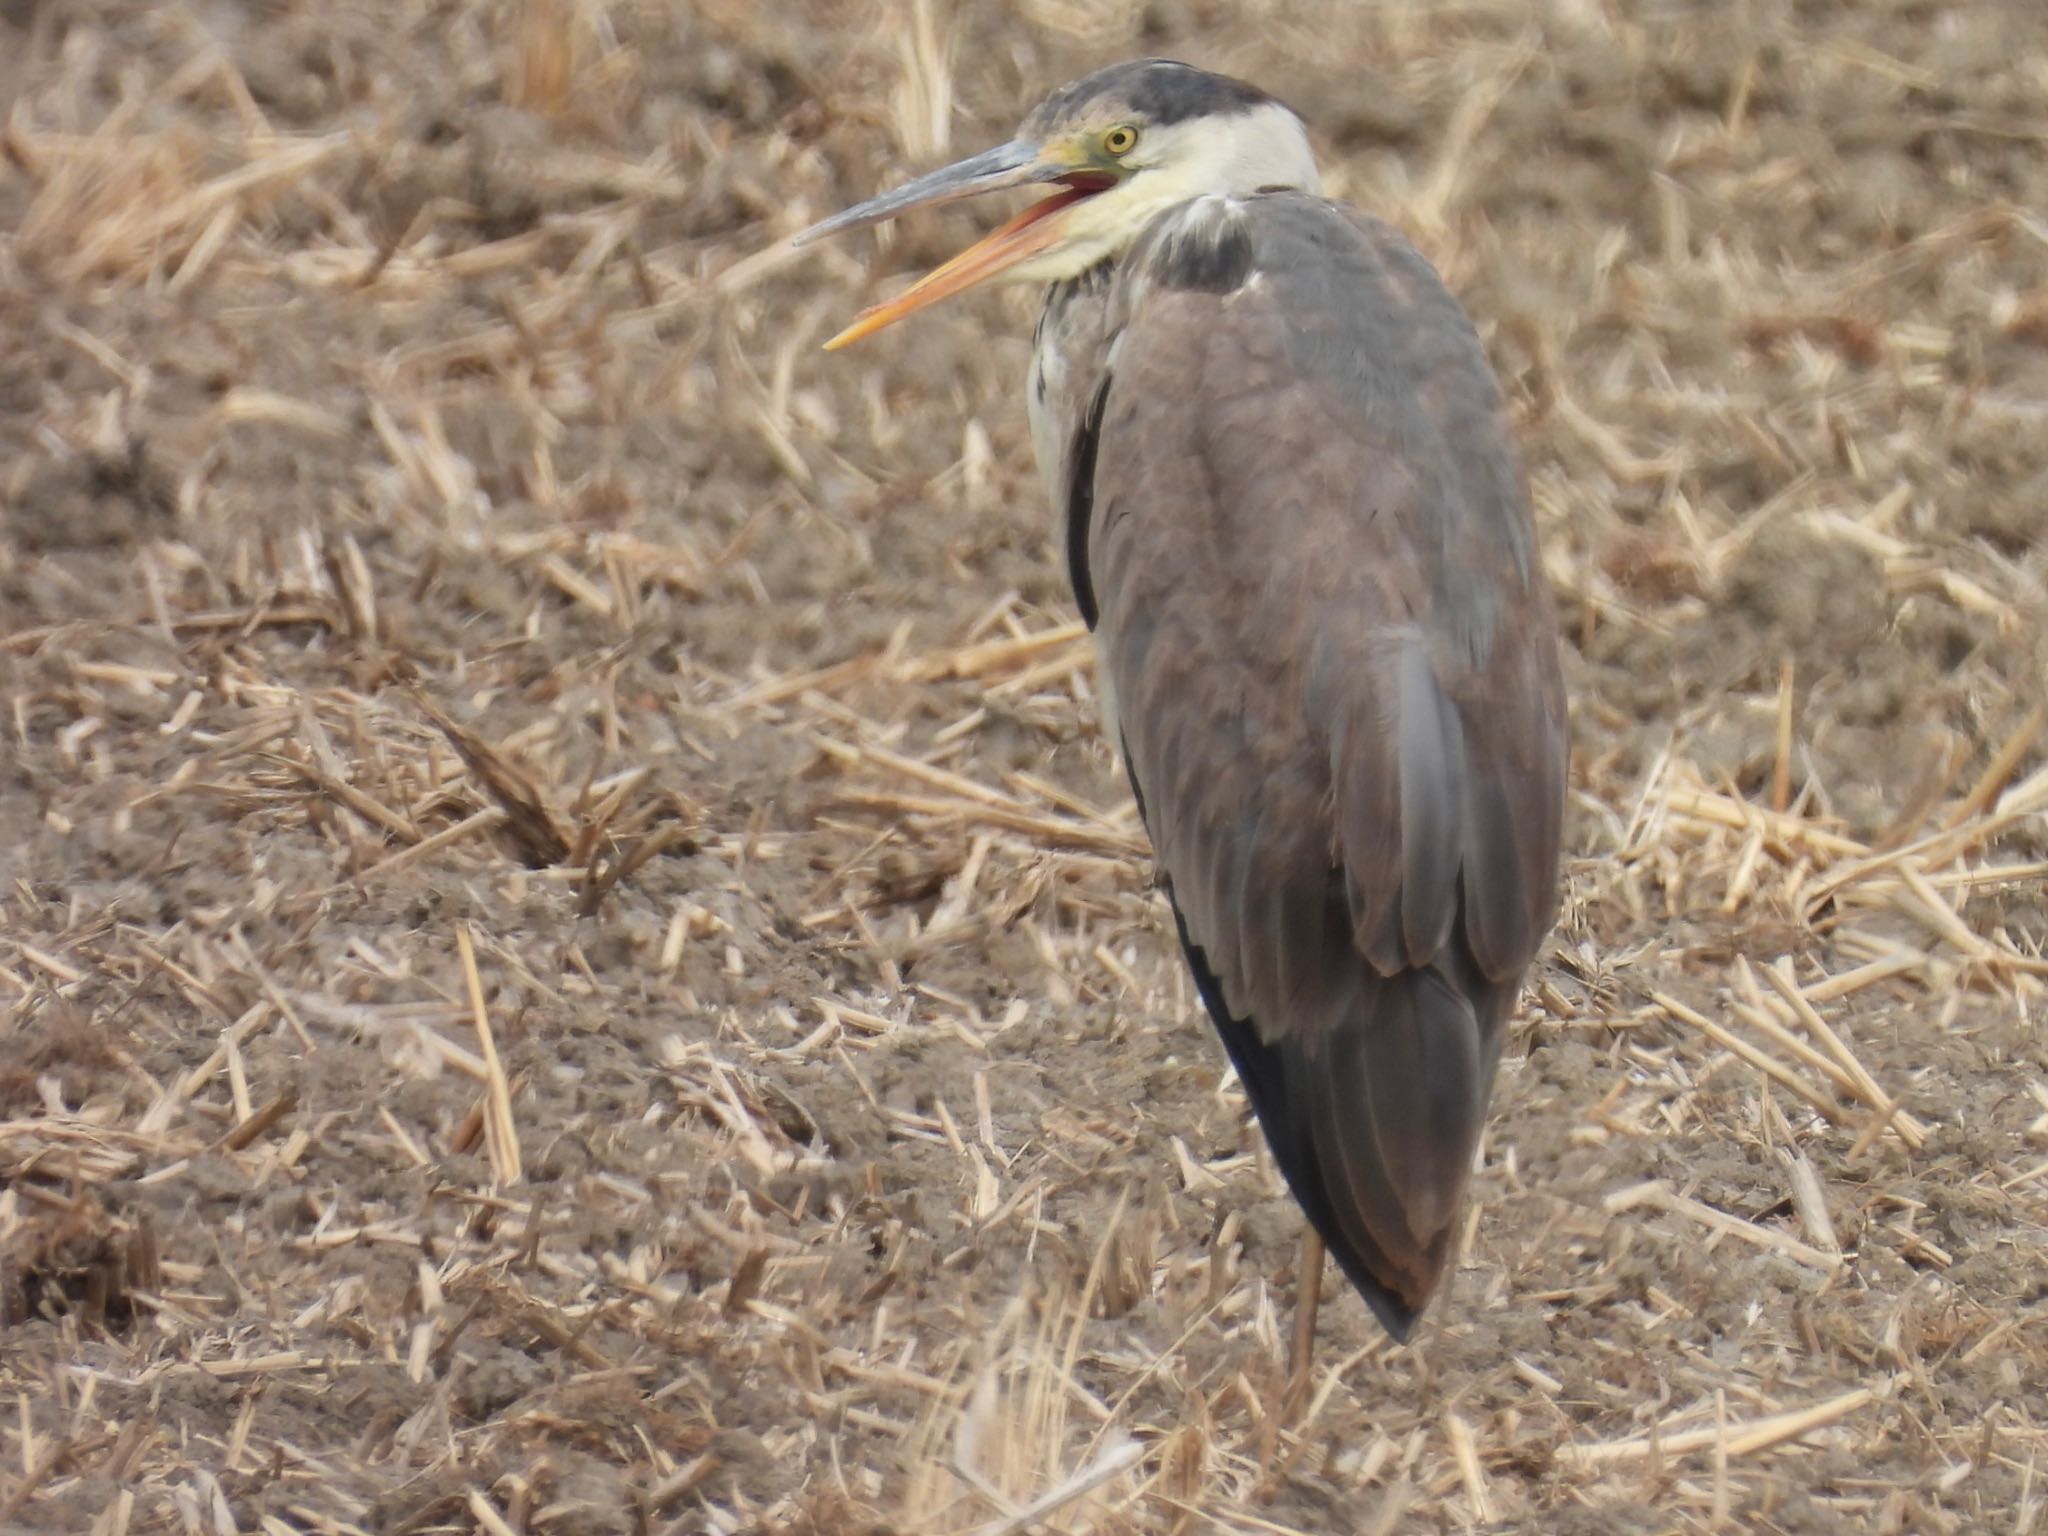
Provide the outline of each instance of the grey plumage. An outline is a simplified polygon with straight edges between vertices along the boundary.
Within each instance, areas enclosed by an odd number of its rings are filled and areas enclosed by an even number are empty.
[[[1040,327],[1033,414],[1054,505],[1086,520],[1071,531],[1124,753],[1197,976],[1289,1184],[1389,1329],[1403,1335],[1441,1273],[1518,983],[1554,917],[1566,723],[1550,612],[1500,398],[1473,330],[1427,263],[1389,226],[1309,194],[1286,190],[1163,212],[1104,280],[1093,273],[1050,292]],[[1060,425],[1096,421],[1075,446]]]
[[[1421,253],[1388,225],[1325,199],[1299,119],[1260,89],[1164,60],[1115,65],[1055,93],[1026,119],[1018,138],[825,221],[804,239],[974,192],[1041,182],[1061,189],[841,333],[838,346],[998,273],[1048,282],[1026,394],[1038,464],[1063,527],[1077,603],[1096,636],[1105,727],[1125,760],[1194,976],[1289,1185],[1345,1271],[1392,1333],[1403,1337],[1443,1275],[1515,994],[1555,915],[1566,752],[1565,710],[1552,611],[1502,400],[1472,326]]]

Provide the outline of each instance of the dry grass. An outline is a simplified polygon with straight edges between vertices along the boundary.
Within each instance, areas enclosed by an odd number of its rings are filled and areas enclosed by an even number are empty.
[[[1919,7],[1388,4],[912,3],[570,0],[219,8],[35,1],[1,7],[0,318],[18,365],[0,384],[0,1327],[0,1529],[289,1532],[2040,1530],[2048,1430],[2048,1060],[2034,1024],[2048,970],[2048,557],[2039,534],[2048,442],[2047,22],[2024,0],[1927,17]],[[1517,404],[1572,651],[1576,822],[1567,914],[1510,1053],[1457,1282],[1413,1348],[1390,1347],[1351,1299],[1327,1306],[1315,1373],[1292,1401],[1284,1340],[1296,1230],[1169,943],[1135,811],[1093,729],[1092,668],[1031,477],[1017,400],[1030,298],[978,298],[828,363],[814,348],[867,292],[858,244],[793,258],[780,237],[906,168],[992,138],[1045,86],[1138,46],[1232,66],[1286,91],[1318,128],[1337,188],[1409,225],[1471,303]],[[952,246],[979,216],[955,211],[884,236],[886,280]]]

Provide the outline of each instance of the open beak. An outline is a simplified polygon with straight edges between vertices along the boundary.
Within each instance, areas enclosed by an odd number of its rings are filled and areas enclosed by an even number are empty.
[[[830,217],[794,237],[795,246],[893,218],[905,212],[1005,188],[1062,181],[1065,189],[1039,202],[918,281],[897,298],[865,310],[854,322],[824,345],[828,351],[846,346],[920,309],[971,288],[1026,259],[1054,247],[1060,240],[1063,213],[1077,202],[1105,188],[1108,182],[1047,159],[1037,145],[1021,140],[996,147],[920,177],[906,185]]]

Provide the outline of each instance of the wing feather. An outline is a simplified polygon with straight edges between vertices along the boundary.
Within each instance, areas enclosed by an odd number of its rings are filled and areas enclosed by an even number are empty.
[[[1454,852],[1464,845],[1467,793],[1464,728],[1439,682],[1420,636],[1404,635],[1399,641],[1393,679],[1384,687],[1396,700],[1391,727],[1400,808],[1400,873],[1401,963],[1424,966],[1445,946],[1455,917],[1462,863]],[[1385,771],[1376,761],[1371,769]]]

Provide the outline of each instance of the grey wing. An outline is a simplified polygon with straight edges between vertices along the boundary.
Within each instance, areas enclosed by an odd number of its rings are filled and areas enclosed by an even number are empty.
[[[1350,1276],[1394,1333],[1403,1335],[1442,1274],[1515,992],[1554,917],[1566,752],[1565,712],[1551,609],[1500,396],[1468,321],[1421,255],[1388,227],[1304,194],[1203,200],[1161,218],[1122,265],[1093,431],[1075,445],[1068,505],[1087,517],[1075,579],[1091,596],[1106,687],[1117,697],[1121,745],[1170,889],[1190,962],[1288,1182]]]

